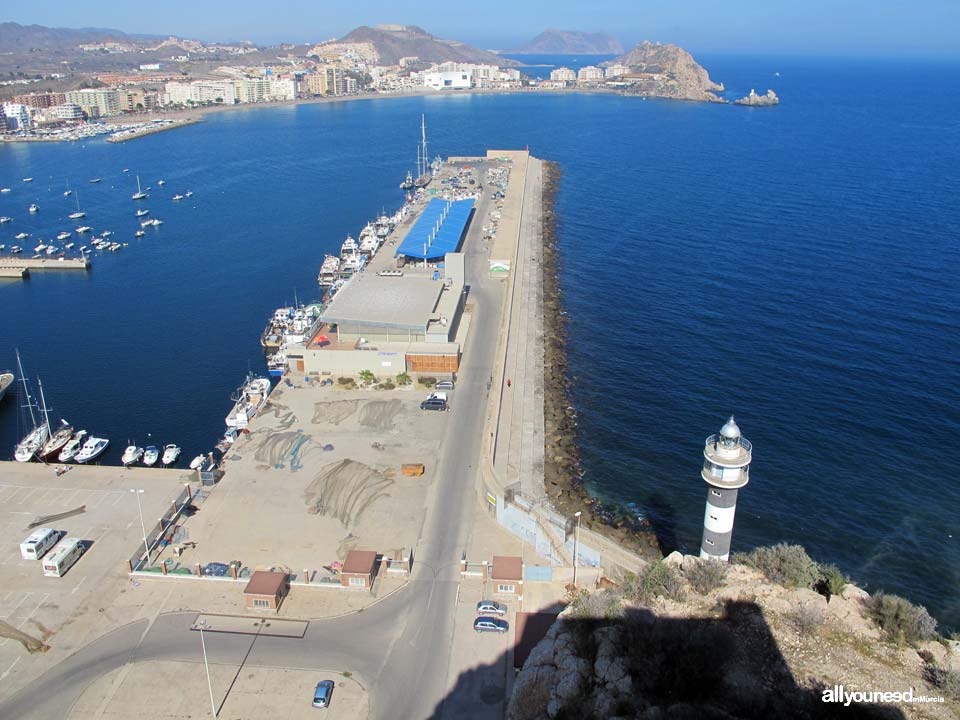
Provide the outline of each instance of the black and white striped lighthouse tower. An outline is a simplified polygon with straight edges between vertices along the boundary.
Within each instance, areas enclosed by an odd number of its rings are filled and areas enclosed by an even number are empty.
[[[702,478],[709,485],[704,522],[704,528],[700,554],[702,559],[728,560],[734,523],[738,490],[749,482],[749,468],[752,457],[752,445],[742,434],[732,415],[718,434],[709,436],[705,442]]]

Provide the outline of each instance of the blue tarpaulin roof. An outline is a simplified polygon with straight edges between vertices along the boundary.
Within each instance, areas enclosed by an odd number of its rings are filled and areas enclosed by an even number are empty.
[[[466,225],[474,206],[474,200],[470,199],[450,202],[440,199],[431,199],[419,219],[410,231],[396,252],[397,256],[403,255],[421,259],[434,259],[458,250]]]

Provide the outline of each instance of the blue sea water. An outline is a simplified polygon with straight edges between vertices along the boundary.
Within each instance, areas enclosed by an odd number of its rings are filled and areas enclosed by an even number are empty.
[[[249,368],[263,371],[258,335],[271,309],[294,298],[313,299],[319,261],[381,209],[393,210],[402,199],[396,186],[415,161],[421,111],[426,113],[431,151],[446,155],[528,145],[535,155],[560,162],[563,174],[558,197],[561,284],[570,321],[569,353],[585,479],[600,498],[633,505],[653,519],[670,546],[694,551],[699,542],[706,488],[699,476],[703,440],[733,412],[755,447],[752,477],[739,502],[733,550],[779,541],[803,543],[818,560],[834,562],[869,588],[884,588],[923,603],[947,626],[960,627],[960,487],[953,475],[955,444],[960,436],[960,283],[955,272],[960,258],[960,66],[948,63],[698,57],[733,96],[773,87],[784,100],[778,108],[758,109],[608,96],[526,94],[382,99],[230,112],[208,117],[202,124],[122,144],[7,145],[0,148],[0,210],[16,221],[0,228],[0,244],[22,229],[50,238],[75,205],[61,193],[69,181],[97,230],[110,228],[131,247],[96,259],[91,274],[36,274],[30,281],[0,283],[0,365],[12,366],[17,345],[31,375],[40,374],[55,414],[113,439],[181,443],[186,457],[209,448],[222,431],[230,393]],[[136,173],[153,188],[146,206],[166,224],[136,242],[133,193]],[[0,456],[9,457],[19,431],[15,401],[0,404]],[[176,205],[169,196],[190,188],[196,195]],[[34,219],[25,210],[35,200],[42,208]]]

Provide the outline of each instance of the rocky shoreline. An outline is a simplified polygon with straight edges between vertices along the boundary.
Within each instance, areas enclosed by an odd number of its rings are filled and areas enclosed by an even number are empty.
[[[544,414],[545,425],[544,484],[550,503],[557,512],[569,516],[582,509],[584,526],[613,540],[623,547],[645,558],[659,559],[661,555],[653,528],[645,520],[639,520],[626,509],[606,505],[589,493],[582,480],[582,472],[576,441],[577,415],[571,400],[571,389],[566,352],[567,318],[562,311],[562,298],[559,283],[559,255],[557,245],[557,215],[555,205],[556,192],[561,178],[560,166],[555,162],[544,161],[543,204],[543,247],[542,262],[544,342]]]

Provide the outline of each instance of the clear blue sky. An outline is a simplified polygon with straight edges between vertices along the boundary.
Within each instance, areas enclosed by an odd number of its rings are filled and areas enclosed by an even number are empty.
[[[170,34],[205,40],[252,40],[259,43],[319,41],[344,34],[357,25],[385,23],[417,24],[434,34],[492,49],[505,48],[527,40],[548,27],[613,32],[628,47],[643,39],[679,44],[695,52],[758,53],[817,55],[960,57],[960,0],[677,0],[668,4],[658,0],[588,0],[522,3],[515,0],[486,0],[466,2],[427,0],[362,0],[352,3],[334,3],[321,0],[170,0],[156,1],[82,0],[6,0],[0,20],[57,27],[107,27],[135,33]]]

